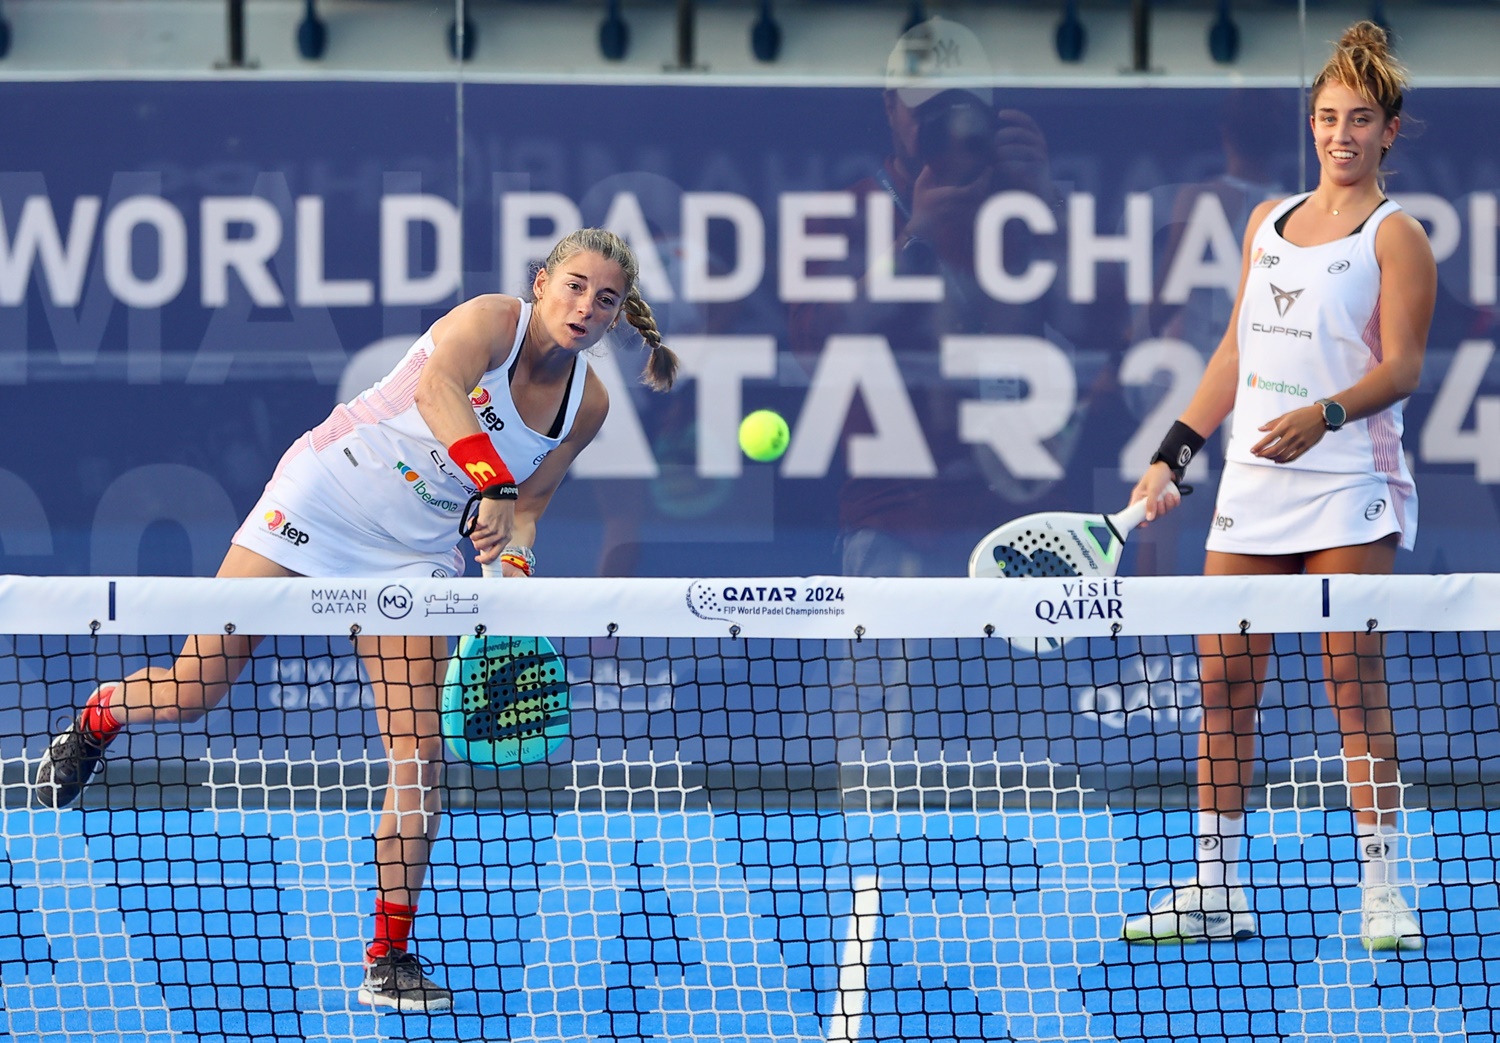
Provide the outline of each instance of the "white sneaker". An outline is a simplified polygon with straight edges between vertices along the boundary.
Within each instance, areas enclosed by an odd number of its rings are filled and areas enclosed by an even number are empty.
[[[1207,940],[1226,940],[1247,938],[1256,934],[1256,921],[1244,890],[1239,887],[1204,887],[1194,883],[1174,887],[1150,907],[1150,911],[1127,922],[1121,935],[1127,941],[1149,943],[1191,943]]]
[[[1419,922],[1397,886],[1383,885],[1363,888],[1361,916],[1361,944],[1369,951],[1381,951],[1414,950],[1422,947],[1423,939]]]

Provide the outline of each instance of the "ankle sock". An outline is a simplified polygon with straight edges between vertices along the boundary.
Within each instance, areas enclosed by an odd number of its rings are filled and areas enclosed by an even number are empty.
[[[1396,882],[1394,869],[1398,851],[1399,834],[1396,826],[1380,824],[1356,822],[1355,831],[1361,866],[1361,883],[1364,888],[1388,885]]]
[[[1241,887],[1240,865],[1242,860],[1245,837],[1245,821],[1243,815],[1228,816],[1211,811],[1200,811],[1198,815],[1197,842],[1197,883],[1205,887]]]
[[[89,698],[80,716],[81,727],[99,742],[107,743],[117,735],[122,727],[110,709],[110,704],[119,686],[115,683],[100,685]]]
[[[374,919],[374,939],[366,949],[366,958],[371,961],[394,952],[406,952],[416,907],[393,903],[377,898],[375,902]]]

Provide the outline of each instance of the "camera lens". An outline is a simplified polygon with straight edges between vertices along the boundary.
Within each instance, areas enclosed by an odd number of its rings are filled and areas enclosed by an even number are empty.
[[[933,98],[917,110],[919,123],[917,141],[919,157],[925,162],[960,153],[988,155],[993,146],[993,135],[996,128],[996,117],[971,94],[960,91],[950,91]]]

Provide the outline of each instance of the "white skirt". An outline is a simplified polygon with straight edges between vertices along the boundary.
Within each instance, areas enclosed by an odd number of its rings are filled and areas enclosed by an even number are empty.
[[[302,437],[288,450],[247,518],[231,540],[301,575],[316,577],[404,576],[413,577],[456,577],[464,574],[465,560],[457,545],[459,540],[455,520],[454,547],[448,551],[417,550],[403,544],[370,518],[366,509],[346,493]]]
[[[1414,548],[1417,525],[1417,499],[1413,485],[1376,474],[1338,474],[1226,461],[1219,486],[1217,505],[1206,546],[1209,551],[1254,555],[1293,554],[1372,543],[1394,532],[1401,534],[1401,547]]]

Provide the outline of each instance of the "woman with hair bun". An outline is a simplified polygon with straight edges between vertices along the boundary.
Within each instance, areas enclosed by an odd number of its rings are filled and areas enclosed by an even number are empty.
[[[1231,321],[1188,407],[1173,425],[1131,497],[1148,500],[1148,519],[1172,510],[1180,502],[1172,483],[1232,410],[1233,420],[1204,567],[1207,575],[1392,573],[1397,547],[1413,548],[1417,523],[1416,491],[1401,446],[1403,402],[1418,386],[1436,294],[1436,264],[1423,226],[1383,194],[1382,161],[1398,139],[1407,73],[1391,56],[1385,31],[1367,20],[1346,30],[1310,91],[1310,123],[1320,174],[1315,190],[1256,207],[1247,228],[1240,285]],[[1124,925],[1124,938],[1138,942],[1182,942],[1249,937],[1257,928],[1240,871],[1245,842],[1245,794],[1252,782],[1260,695],[1273,654],[1271,635],[1208,635],[1198,638],[1203,712],[1197,770],[1197,873]],[[1361,942],[1370,950],[1415,949],[1422,944],[1420,925],[1395,880],[1400,792],[1381,634],[1331,633],[1323,637],[1322,664],[1328,695],[1339,725],[1361,864]]]
[[[508,578],[531,575],[536,524],[575,458],[598,433],[608,409],[608,394],[585,356],[624,317],[651,349],[642,380],[657,391],[671,388],[678,367],[637,287],[639,267],[628,243],[603,229],[582,229],[558,242],[533,280],[534,303],[495,293],[458,304],[416,341],[391,373],[293,442],[238,532],[217,574],[221,577],[419,577],[463,575],[462,535],[472,540],[478,562]],[[359,1001],[373,1007],[432,1012],[451,1008],[452,992],[428,976],[433,968],[407,948],[440,819],[443,748],[438,699],[448,650],[445,637],[363,636],[354,639],[375,698],[375,716],[390,768],[384,808],[375,832],[376,895]],[[171,666],[152,666],[94,688],[77,720],[51,740],[32,781],[35,802],[54,809],[73,805],[101,765],[106,749],[125,729],[196,720],[221,700],[242,672],[260,638],[223,633],[189,637]]]

